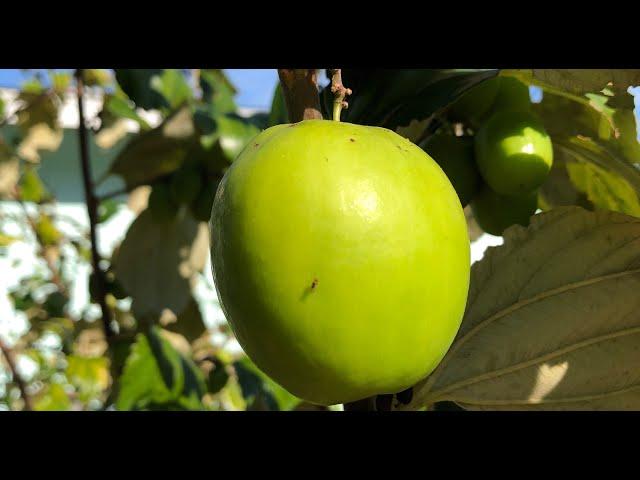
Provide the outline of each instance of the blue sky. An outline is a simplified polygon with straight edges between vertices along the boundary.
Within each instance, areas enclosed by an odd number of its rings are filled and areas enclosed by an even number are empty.
[[[276,69],[225,69],[225,71],[234,85],[236,86],[238,93],[236,100],[239,106],[251,108],[270,109],[273,92],[278,80]],[[21,70],[17,69],[0,69],[0,87],[17,87],[27,78],[33,73],[25,73]]]
[[[225,71],[232,82],[237,87],[238,93],[236,100],[238,105],[242,107],[262,109],[267,110],[270,108],[273,92],[278,80],[276,69],[225,69]],[[0,69],[0,87],[17,87],[33,73],[25,73],[21,70],[17,69]],[[637,116],[640,116],[640,87],[636,87],[630,91],[635,97],[636,108],[635,112]],[[532,89],[532,98],[535,102],[537,97],[539,97],[539,93],[536,89]],[[640,128],[638,128],[638,137],[640,141]]]

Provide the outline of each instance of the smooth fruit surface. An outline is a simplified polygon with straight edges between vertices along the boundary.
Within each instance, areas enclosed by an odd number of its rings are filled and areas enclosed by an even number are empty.
[[[311,120],[273,127],[256,136],[228,169],[217,191],[210,224],[212,269],[222,308],[242,347],[258,367],[296,396],[311,402],[326,405],[355,401],[375,394],[400,392],[430,373],[441,360],[458,330],[464,311],[469,282],[470,254],[465,217],[455,190],[438,164],[414,144],[389,130],[324,120]]]
[[[482,182],[475,160],[473,137],[456,137],[452,135],[441,134],[432,136],[424,145],[424,149],[441,167],[456,190],[463,208],[470,202],[481,186]]]
[[[528,193],[522,196],[505,196],[498,194],[485,184],[471,203],[471,207],[478,225],[486,232],[492,235],[501,236],[505,229],[515,224],[527,226],[531,217],[537,209],[537,192]]]
[[[475,147],[476,159],[481,175],[493,190],[504,195],[520,195],[531,192],[540,186],[546,178],[553,163],[553,150],[551,141],[541,121],[530,112],[514,111],[502,111],[492,116],[479,131],[475,138]]]

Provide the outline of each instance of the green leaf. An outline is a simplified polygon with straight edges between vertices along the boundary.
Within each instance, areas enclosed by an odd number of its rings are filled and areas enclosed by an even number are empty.
[[[159,223],[154,221],[151,212],[147,209],[140,214],[130,227],[113,261],[114,273],[126,292],[133,298],[132,308],[135,315],[140,317],[149,316],[158,317],[165,308],[176,314],[184,311],[191,299],[191,288],[195,280],[195,273],[203,269],[208,251],[208,238],[206,226],[199,224],[183,210],[178,215],[174,222]]]
[[[216,112],[221,114],[236,111],[236,105],[233,98],[234,98],[236,91],[232,84],[220,69],[202,69],[200,73],[199,81],[202,92],[203,100],[211,105]]]
[[[165,69],[161,75],[152,77],[151,82],[151,87],[163,96],[170,108],[175,108],[193,98],[193,93],[190,87],[181,71],[176,69]]]
[[[236,115],[222,115],[216,118],[218,127],[217,135],[220,146],[224,154],[229,162],[234,161],[250,140],[256,136],[260,131],[257,127],[245,119]]]
[[[51,383],[46,388],[45,392],[39,396],[34,405],[35,410],[40,411],[66,411],[71,409],[71,401],[63,386],[57,383]]]
[[[80,394],[81,398],[86,401],[99,396],[102,392],[108,388],[110,382],[109,371],[109,363],[107,357],[94,357],[92,358],[73,355],[66,356],[67,366],[65,373],[67,378]]]
[[[20,196],[23,201],[38,203],[48,199],[50,195],[41,180],[35,168],[27,166],[20,181]]]
[[[149,130],[150,126],[143,118],[139,116],[134,107],[127,99],[117,95],[107,95],[105,99],[103,111],[111,114],[111,123],[113,123],[113,119],[120,118],[127,118],[135,121],[140,125],[143,130]],[[108,126],[109,122],[108,120],[106,126]],[[104,127],[101,124],[101,129]]]
[[[288,123],[288,115],[285,101],[280,83],[279,82],[276,86],[273,97],[270,111],[267,123],[267,126],[270,127],[279,124],[283,124]]]
[[[215,394],[221,391],[226,385],[230,377],[225,365],[222,361],[216,359],[213,369],[208,374],[207,381],[208,393]]]
[[[555,150],[559,153],[558,158],[566,167],[571,182],[578,191],[584,193],[590,202],[597,208],[616,211],[640,217],[640,203],[638,195],[640,191],[640,171],[618,156],[611,150],[591,139],[584,137],[571,137],[567,139],[561,138],[553,138]]]
[[[99,203],[98,210],[98,223],[103,223],[110,219],[111,217],[119,211],[120,207],[120,203],[113,199],[108,199]]]
[[[85,85],[90,86],[97,86],[104,87],[108,85],[111,81],[111,76],[108,70],[104,69],[84,69],[83,72],[83,78]]]
[[[259,370],[251,360],[246,356],[233,363],[233,364],[243,396],[247,404],[247,409],[274,410],[292,410],[301,400],[292,395],[282,387],[269,378],[266,374]]]
[[[40,243],[44,246],[51,246],[56,245],[62,237],[62,235],[48,215],[42,214],[36,222],[36,234]]]
[[[397,69],[359,70],[342,69],[343,84],[354,91],[348,100],[349,108],[343,111],[343,121],[361,124],[380,126],[394,130],[398,127],[407,126],[414,120],[421,121],[440,111],[449,105],[465,92],[481,82],[497,75],[498,70],[442,69]],[[324,117],[330,118],[333,96],[328,87],[321,92]]]
[[[152,88],[152,82],[154,78],[162,75],[164,69],[115,69],[115,75],[116,79],[123,92],[139,107],[147,110],[152,109],[164,108],[168,106],[167,102],[163,96],[156,90]]]
[[[17,99],[24,104],[17,113],[17,123],[22,133],[26,135],[31,128],[39,124],[44,124],[52,130],[58,130],[58,105],[55,100],[54,95],[47,91],[40,93],[36,93],[32,91],[22,91]]]
[[[59,95],[64,95],[71,84],[71,74],[67,72],[51,72],[50,77],[52,89]]]
[[[191,112],[188,107],[184,107],[169,117],[159,126],[135,137],[126,145],[114,160],[110,168],[110,173],[120,175],[125,181],[129,188],[150,183],[154,180],[175,171],[182,165],[189,147],[194,141],[195,128]]]
[[[415,387],[413,400],[407,409],[414,409],[440,401],[453,401],[467,409],[516,410],[638,410],[640,405],[640,297],[637,293],[640,288],[640,219],[617,213],[604,211],[590,212],[577,207],[563,207],[533,217],[529,228],[513,227],[505,232],[503,246],[489,248],[482,260],[473,265],[466,311],[460,330],[448,353],[435,371]]]
[[[120,380],[120,388],[116,404],[117,410],[131,410],[163,408],[197,410],[202,409],[201,397],[205,394],[205,384],[202,375],[194,363],[175,350],[167,340],[162,337],[161,332],[158,328],[152,327],[147,334],[139,334],[136,343],[132,346]]]

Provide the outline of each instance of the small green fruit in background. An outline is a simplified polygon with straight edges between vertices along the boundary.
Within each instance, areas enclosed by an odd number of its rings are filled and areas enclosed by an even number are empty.
[[[327,120],[307,120],[295,124],[272,127],[254,138],[228,169],[217,190],[210,223],[212,270],[223,311],[244,351],[260,369],[293,394],[309,402],[326,405],[356,401],[376,394],[401,392],[432,372],[446,353],[458,330],[465,308],[470,272],[470,250],[465,216],[455,190],[440,167],[423,150],[390,130]]]
[[[496,192],[505,195],[522,195],[538,188],[545,181],[553,163],[553,152],[552,143],[541,121],[530,112],[516,111],[503,111],[495,114],[484,124],[475,137],[475,147],[476,161],[481,174],[488,185]]]
[[[150,210],[152,217],[156,222],[163,223],[171,221],[176,217],[179,206],[172,201],[171,195],[169,187],[166,183],[158,183],[153,185],[151,193],[148,200],[148,207]]]
[[[477,126],[483,121],[484,117],[490,113],[493,104],[498,93],[501,78],[495,77],[482,82],[465,93],[451,106],[448,112],[448,116],[451,121],[467,123],[473,126]]]
[[[170,183],[170,190],[173,203],[180,205],[187,205],[194,201],[198,195],[202,186],[201,174],[199,170],[193,166],[185,166],[173,174]]]
[[[528,86],[516,78],[510,77],[499,77],[499,88],[492,107],[493,112],[498,112],[507,110],[522,111],[529,111],[531,108],[531,100]]]
[[[483,186],[472,202],[471,207],[478,225],[486,232],[492,235],[501,236],[505,229],[515,224],[527,226],[531,216],[537,211],[537,192],[533,192],[520,196],[504,196],[494,192],[487,184]]]
[[[474,140],[470,137],[456,137],[452,135],[441,134],[432,136],[422,147],[441,167],[455,188],[463,208],[470,202],[481,186],[482,180],[475,161],[474,146]]]

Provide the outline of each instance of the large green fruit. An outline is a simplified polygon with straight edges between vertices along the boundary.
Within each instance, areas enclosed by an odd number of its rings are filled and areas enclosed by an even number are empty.
[[[530,112],[516,111],[503,111],[495,114],[481,128],[475,138],[476,159],[481,175],[493,190],[504,195],[521,195],[533,191],[543,183],[549,172],[553,162],[553,152],[552,143],[541,121]]]
[[[457,122],[462,122],[470,124],[472,126],[476,126],[481,123],[485,116],[489,113],[498,93],[501,78],[495,77],[482,82],[465,93],[450,107],[448,114],[450,120]]]
[[[217,190],[210,223],[212,270],[223,310],[242,347],[258,367],[293,394],[312,403],[328,405],[349,402],[377,394],[403,391],[431,372],[441,360],[457,333],[465,307],[470,271],[470,251],[465,217],[455,190],[438,164],[413,143],[386,129],[322,120],[311,120],[271,128],[254,138],[227,171]]]
[[[472,210],[475,218],[479,226],[486,232],[492,235],[501,236],[504,230],[512,225],[516,224],[527,226],[531,217],[537,209],[537,193],[533,192],[520,196],[504,196],[494,192],[489,186],[484,185],[471,203]]]
[[[443,134],[433,136],[424,144],[424,149],[441,167],[455,188],[463,208],[470,202],[481,186],[482,180],[477,168],[474,151],[474,140],[470,137],[458,137]]]

